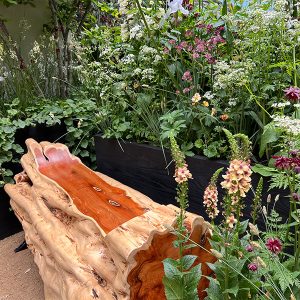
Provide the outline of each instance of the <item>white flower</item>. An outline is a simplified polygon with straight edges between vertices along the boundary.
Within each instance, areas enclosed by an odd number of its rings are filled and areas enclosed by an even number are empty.
[[[2,82],[6,79],[4,77],[0,76],[0,82]]]
[[[273,120],[275,126],[283,129],[287,132],[293,135],[300,135],[300,119],[293,119],[287,116],[282,116],[274,115],[276,116],[272,116]]]
[[[291,104],[288,100],[287,102],[274,103],[273,102],[272,107],[277,108],[283,108],[290,105]]]
[[[142,27],[139,25],[135,25],[134,27],[130,29],[130,39],[136,38],[138,39],[142,37]]]
[[[170,15],[175,13],[179,11],[183,13],[184,15],[188,15],[189,13],[189,11],[185,9],[182,5],[183,4],[183,0],[174,0],[170,2],[169,0],[168,4],[169,8],[166,13],[165,18],[169,17]]]
[[[215,96],[211,91],[208,91],[202,96],[208,100],[212,100]]]
[[[121,24],[121,37],[123,42],[126,42],[129,38],[129,34],[128,27],[126,23],[122,23],[124,24]]]

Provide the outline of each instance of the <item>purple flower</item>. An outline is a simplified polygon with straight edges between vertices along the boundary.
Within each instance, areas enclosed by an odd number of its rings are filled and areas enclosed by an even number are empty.
[[[275,254],[277,254],[282,251],[282,245],[281,241],[277,238],[269,238],[266,243],[266,248],[267,246],[268,250]]]
[[[292,87],[292,86],[284,90],[285,94],[285,97],[291,101],[296,101],[300,100],[300,88],[296,87]]]
[[[213,59],[213,57],[210,53],[206,53],[205,56],[206,59],[209,64],[214,64],[216,61],[214,57]]]
[[[300,174],[300,166],[298,166],[294,168],[295,173]]]
[[[275,167],[282,170],[288,170],[292,169],[297,173],[300,166],[300,158],[298,157],[294,157],[276,156],[271,157],[275,159]]]
[[[300,201],[300,194],[296,193],[292,193],[292,198],[296,201]]]
[[[251,246],[250,244],[245,247],[245,248],[247,252],[253,252],[253,249],[254,251],[252,244]]]
[[[288,153],[293,157],[297,157],[299,152],[298,150],[292,150]]]
[[[248,268],[249,270],[255,272],[253,271],[257,271],[258,267],[256,263],[250,263],[249,265],[248,263]]]

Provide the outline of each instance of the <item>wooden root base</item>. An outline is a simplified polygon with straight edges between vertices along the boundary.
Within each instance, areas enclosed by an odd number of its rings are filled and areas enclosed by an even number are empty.
[[[172,243],[175,237],[167,229],[175,224],[178,209],[171,205],[165,206],[157,204],[144,195],[102,174],[94,172],[82,164],[80,160],[69,153],[68,148],[62,144],[38,143],[30,138],[26,141],[28,152],[21,160],[24,171],[14,177],[17,184],[6,184],[5,189],[10,196],[12,208],[23,225],[26,241],[33,254],[43,280],[46,300],[74,300],[97,299],[110,300],[141,299],[150,300],[165,299],[164,290],[162,283],[163,271],[162,260],[168,257],[178,259],[178,249],[173,248]],[[209,224],[205,222],[202,217],[188,213],[186,223],[191,230],[191,239],[209,249]],[[186,253],[198,255],[197,263],[202,263],[202,271],[205,276],[211,273],[205,262],[214,262],[215,258],[207,252],[199,248],[192,248]],[[206,296],[204,290],[207,286],[207,280],[202,278],[198,288],[200,300]]]

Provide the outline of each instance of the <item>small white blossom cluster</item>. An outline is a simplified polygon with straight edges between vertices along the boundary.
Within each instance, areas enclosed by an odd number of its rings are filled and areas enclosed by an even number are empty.
[[[132,27],[129,31],[129,35],[130,39],[142,40],[140,39],[143,37],[144,31],[142,26],[138,24],[136,24],[136,25]]]
[[[118,1],[119,5],[119,11],[121,15],[123,15],[127,14],[128,10],[128,0],[120,0]]]
[[[139,58],[141,62],[152,63],[156,65],[158,63],[162,60],[162,58],[159,54],[158,56],[158,51],[154,48],[150,47],[146,45],[143,45],[139,53]]]
[[[277,108],[283,108],[292,104],[288,101],[284,102],[274,103],[273,102],[272,107]]]
[[[293,119],[287,116],[283,116],[275,115],[273,117],[272,115],[274,125],[277,127],[284,129],[287,133],[289,133],[293,135],[300,135],[300,119]]]
[[[127,55],[121,59],[121,62],[125,65],[130,65],[135,63],[135,55],[131,54],[129,54]]]
[[[216,90],[233,89],[231,88],[243,86],[249,81],[250,71],[254,65],[249,60],[243,63],[232,61],[229,63],[222,61],[217,62],[214,69],[214,78],[215,76],[214,89]]]
[[[211,91],[207,91],[203,96],[203,97],[208,100],[212,100],[216,97],[215,96]]]
[[[286,8],[289,4],[290,3],[286,0],[276,0],[274,4],[274,10],[277,11],[281,12],[286,10]]]
[[[238,99],[236,98],[230,98],[228,102],[228,105],[231,107],[235,107],[237,105],[238,101]]]
[[[142,76],[142,80],[150,81],[154,79],[155,77],[155,72],[152,68],[149,68],[142,70],[141,74]]]
[[[129,31],[128,24],[124,23],[122,23],[121,26],[121,38],[123,42],[126,42],[129,38]]]

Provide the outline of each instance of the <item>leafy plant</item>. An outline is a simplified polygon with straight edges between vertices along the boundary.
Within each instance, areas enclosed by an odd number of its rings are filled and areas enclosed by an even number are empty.
[[[178,183],[177,190],[177,201],[180,206],[180,212],[177,218],[177,227],[174,233],[177,237],[173,244],[177,248],[179,249],[179,257],[177,260],[168,258],[163,261],[164,271],[163,283],[165,288],[165,293],[167,300],[178,299],[187,300],[189,299],[198,300],[198,291],[197,287],[201,277],[201,268],[200,264],[193,266],[197,258],[195,255],[184,255],[185,250],[194,245],[188,243],[189,237],[189,233],[184,224],[186,209],[188,205],[187,195],[188,191],[188,179],[192,177],[187,168],[184,155],[181,151],[173,135],[170,138],[172,156],[175,163],[176,172],[175,170],[176,182]]]

